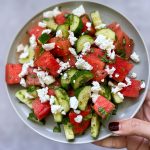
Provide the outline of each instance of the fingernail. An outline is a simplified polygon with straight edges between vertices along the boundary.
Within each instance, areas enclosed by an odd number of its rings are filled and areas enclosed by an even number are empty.
[[[118,131],[119,129],[119,122],[113,122],[109,123],[109,126],[108,127],[110,131]]]

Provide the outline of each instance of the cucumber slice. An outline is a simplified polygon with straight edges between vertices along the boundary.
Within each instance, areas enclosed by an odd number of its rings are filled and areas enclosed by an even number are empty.
[[[102,21],[100,15],[98,11],[95,11],[91,13],[91,15],[92,21],[95,27],[101,25],[102,23]]]
[[[79,71],[75,73],[71,79],[71,84],[73,88],[73,89],[77,89],[78,88],[89,81],[90,80],[94,77],[92,73],[90,71],[82,70],[83,71]]]
[[[65,90],[61,88],[59,88],[55,90],[55,93],[59,103],[64,109],[65,112],[68,112],[70,110],[69,97]]]
[[[49,42],[47,41],[51,38],[50,37],[47,33],[42,34],[38,39],[38,42],[41,44],[45,44],[47,42]]]
[[[29,99],[25,98],[26,93],[28,93],[26,89],[21,90],[17,91],[15,95],[21,102],[25,104],[30,108],[32,109],[32,103],[33,99]]]
[[[107,39],[112,39],[110,40],[115,41],[116,40],[116,36],[115,31],[114,33],[111,29],[105,28],[107,29],[102,29],[97,31],[95,34],[96,36],[101,35],[105,36]]]
[[[56,31],[56,30],[58,26],[55,22],[53,18],[50,18],[46,20],[43,20],[44,23],[46,23],[47,27],[54,31]]]
[[[33,49],[31,47],[27,47],[29,48],[27,49],[29,53],[29,54],[27,58],[19,58],[19,63],[23,64],[26,63],[30,62],[30,60],[33,60],[35,54]]]
[[[77,70],[73,68],[74,69],[67,70],[61,77],[61,84],[63,88],[68,89],[70,82],[71,84],[71,80],[72,76],[79,70]],[[67,76],[65,79],[65,74]]]
[[[91,121],[91,137],[95,139],[98,137],[100,130],[100,121],[99,117],[95,112],[92,116]]]
[[[69,34],[68,29],[69,31],[69,25],[67,24],[62,24],[64,25],[60,25],[57,27],[57,31],[60,30],[62,31],[62,34],[64,38],[68,38]]]
[[[59,111],[59,113],[53,114],[54,120],[54,121],[58,123],[62,122],[62,115]],[[57,98],[55,97],[54,105],[55,103],[55,105],[59,105],[59,102]]]
[[[91,95],[91,86],[86,86],[82,88],[76,90],[75,94],[79,102],[78,108],[83,111],[86,109],[87,105]]]
[[[111,100],[111,88],[110,87],[105,85],[106,86],[101,86],[100,92],[99,90],[100,95],[104,96],[106,99]]]
[[[112,100],[115,104],[119,104],[123,102],[123,99],[119,97],[120,96],[116,93],[114,93],[116,94],[112,93]]]
[[[74,32],[75,35],[80,35],[81,33],[82,28],[83,26],[81,18],[80,18],[77,16],[72,14],[68,16],[68,21],[70,25],[70,29],[73,33]]]
[[[77,53],[81,52],[83,50],[84,46],[85,43],[88,42],[92,45],[94,42],[93,38],[91,36],[87,35],[82,35],[82,37],[81,35],[77,41],[76,45]]]
[[[74,140],[75,136],[74,135],[73,128],[71,124],[72,123],[67,122],[69,123],[67,123],[63,125],[66,138],[68,141]]]

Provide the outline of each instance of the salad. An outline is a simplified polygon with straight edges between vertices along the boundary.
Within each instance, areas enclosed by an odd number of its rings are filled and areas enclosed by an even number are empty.
[[[140,63],[140,56],[133,51],[134,45],[134,41],[124,32],[119,24],[115,22],[107,25],[103,22],[98,11],[91,12],[90,16],[86,13],[84,8],[81,4],[80,6],[71,11],[62,11],[57,7],[52,10],[43,13],[43,19],[32,27],[28,29],[27,33],[29,38],[29,43],[21,43],[17,46],[16,51],[18,57],[18,63],[14,64],[10,63],[6,64],[6,82],[10,85],[20,84],[23,88],[21,90],[17,91],[15,95],[17,99],[31,109],[28,119],[33,122],[41,125],[45,125],[46,118],[53,116],[56,125],[53,130],[55,132],[61,132],[60,126],[62,126],[67,140],[74,140],[76,135],[82,135],[89,127],[91,131],[91,137],[95,139],[99,136],[101,126],[115,114],[120,104],[126,101],[126,96],[134,100],[139,97],[140,91],[145,88],[145,82],[141,80],[137,80],[137,74],[131,71],[136,63]]]

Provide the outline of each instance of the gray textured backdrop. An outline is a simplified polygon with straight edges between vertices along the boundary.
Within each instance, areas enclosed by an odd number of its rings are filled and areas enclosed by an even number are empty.
[[[27,127],[26,127],[16,114],[12,108],[8,99],[4,86],[4,73],[5,59],[7,54],[9,50],[9,46],[16,34],[25,23],[34,15],[43,9],[49,6],[54,3],[58,2],[62,2],[64,0],[5,0],[0,0],[0,49],[1,53],[0,58],[0,73],[1,71],[0,80],[0,138],[0,150],[50,150],[54,149],[61,150],[67,150],[71,149],[74,150],[79,148],[82,149],[93,150],[97,150],[101,149],[104,150],[104,148],[100,148],[91,144],[81,145],[71,145],[61,144],[48,140],[44,138],[32,131]],[[97,1],[107,5],[119,11],[128,17],[136,26],[139,30],[145,41],[149,50],[150,47],[150,10],[149,8],[150,4],[150,0],[97,0]]]

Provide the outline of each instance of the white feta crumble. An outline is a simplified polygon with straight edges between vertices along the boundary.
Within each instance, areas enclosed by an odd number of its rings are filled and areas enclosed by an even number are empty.
[[[107,64],[105,70],[107,72],[110,78],[112,78],[112,76],[114,73],[116,69],[117,68],[112,67],[111,70]]]
[[[123,99],[124,99],[124,95],[120,92],[117,93],[120,98]]]
[[[30,94],[27,92],[26,91],[25,95],[24,95],[26,99],[33,99],[34,97]]]
[[[38,26],[44,28],[47,26],[46,23],[42,22],[38,22]]]
[[[69,50],[71,54],[77,58],[77,54],[75,49],[71,47],[70,46]]]
[[[107,50],[107,55],[110,59],[114,60],[116,55],[114,50]]]
[[[92,23],[91,22],[87,22],[86,25],[88,31],[92,30],[91,29]]]
[[[51,112],[54,114],[61,113],[63,111],[63,107],[60,105],[52,105],[51,108]]]
[[[62,78],[65,79],[69,78],[68,77],[68,74],[66,73],[65,72]]]
[[[142,81],[142,83],[140,87],[142,88],[140,89],[144,89],[146,86],[144,81]]]
[[[73,80],[73,83],[75,83],[75,80]]]
[[[40,82],[42,87],[45,87],[45,83],[47,85],[49,85],[55,82],[55,78],[54,80],[53,76],[48,75],[48,72],[40,71],[36,69],[35,69],[32,71],[36,73],[38,78]]]
[[[62,31],[60,30],[59,29],[56,33],[56,37],[58,37],[62,38],[63,34],[62,36]]]
[[[135,79],[137,76],[137,74],[133,72],[132,72],[130,76],[130,77]]]
[[[106,24],[101,24],[97,26],[96,25],[95,29],[101,29],[106,28]]]
[[[91,89],[92,92],[97,93],[101,90],[101,88],[99,82],[95,81],[93,81],[92,84],[93,85]]]
[[[101,82],[104,82],[106,80],[102,79]]]
[[[69,30],[69,32],[68,30],[69,34],[68,38],[72,46],[74,45],[77,40],[77,38],[75,37],[73,32]]]
[[[23,44],[19,44],[17,47],[17,52],[21,52],[24,51],[24,45]]]
[[[85,14],[85,10],[83,6],[84,5],[80,5],[80,6],[73,10],[72,12],[73,14],[78,16],[79,17]]]
[[[83,116],[82,115],[78,115],[78,116],[74,118],[74,121],[78,123],[81,123],[83,118]]]
[[[109,81],[108,84],[110,87],[116,87],[116,86],[113,82]]]
[[[47,11],[43,13],[43,17],[46,18],[50,18],[55,17],[60,14],[61,14],[61,12],[58,7],[56,7],[51,11]]]
[[[61,113],[62,115],[66,115],[66,111],[65,113],[64,109]]]
[[[42,48],[47,51],[51,50],[55,48],[55,43],[50,43],[46,44],[44,44],[43,43]]]
[[[133,52],[130,57],[134,62],[139,63],[140,62],[140,58],[139,55],[136,54],[136,52]]]
[[[65,62],[61,61],[59,62],[58,62],[60,66],[59,70],[56,72],[59,74],[63,71],[68,70],[66,69],[70,68],[70,66],[69,62]]]
[[[72,97],[70,97],[70,108],[77,109],[78,105],[78,101],[76,97],[74,96]]]
[[[88,53],[89,52],[90,52],[91,43],[89,42],[85,42],[87,43],[84,43],[82,51],[82,55],[84,55]]]
[[[79,110],[75,110],[73,111],[77,114],[80,114],[81,111]]]
[[[119,74],[116,73],[115,76],[117,79],[119,76]]]
[[[51,33],[51,29],[46,29],[42,31],[42,34],[47,33],[45,34],[50,34]]]
[[[131,81],[130,78],[126,77],[125,80],[127,84],[126,85],[126,86],[130,86],[131,85]]]
[[[120,91],[125,87],[127,86],[125,83],[121,82],[120,81],[116,87],[112,87],[111,92],[115,94],[116,93]]]
[[[50,105],[53,105],[55,102],[55,96],[51,95],[49,101],[50,101]]]
[[[31,34],[33,35],[29,38],[29,42],[32,48],[35,48],[37,45],[36,39],[35,35]]]
[[[43,103],[49,101],[49,97],[50,98],[48,94],[48,87],[44,87],[46,88],[39,89],[38,88],[37,93],[42,104]]]
[[[75,66],[79,69],[88,70],[92,70],[93,68],[90,64],[83,59],[82,58],[78,58],[75,64]]]
[[[20,84],[21,86],[26,87],[27,86],[26,82],[24,78],[21,78],[20,80]]]
[[[95,103],[96,101],[100,95],[97,93],[93,93],[91,94],[92,102]]]
[[[19,58],[22,59],[27,58],[29,55],[29,47],[27,46],[25,46],[23,51],[20,55]]]

